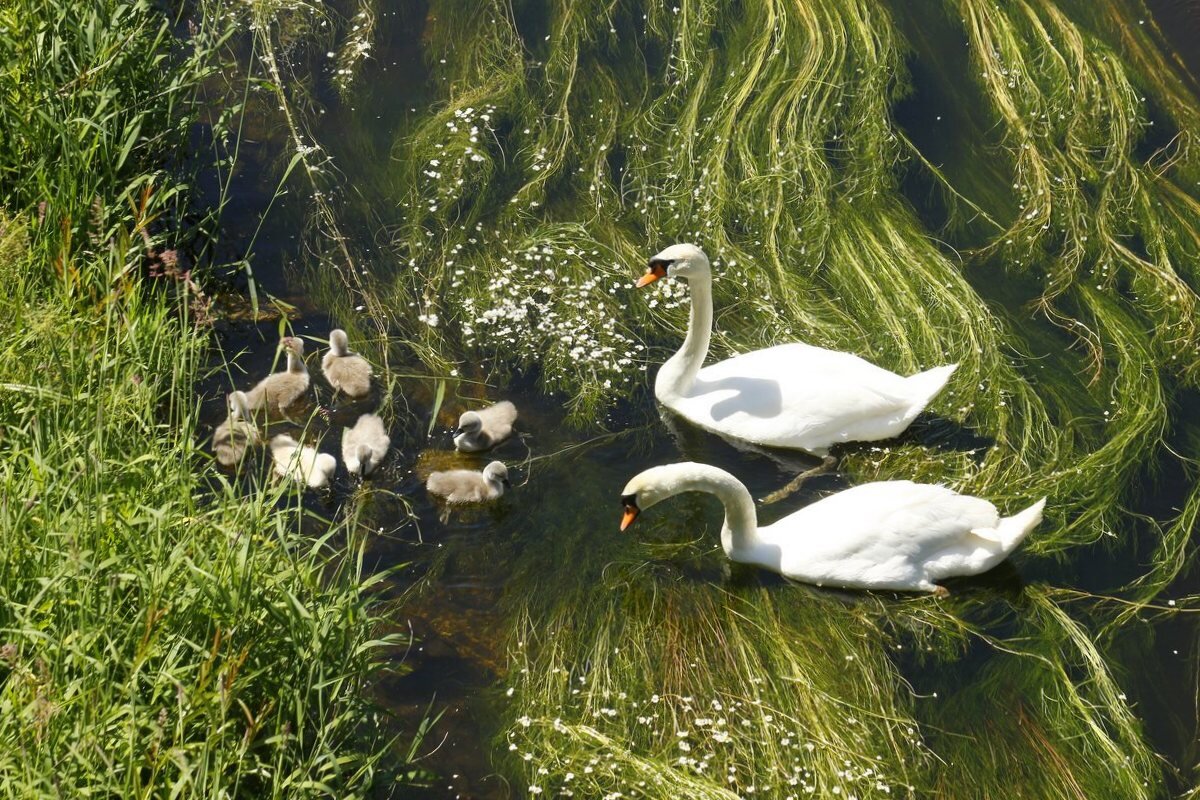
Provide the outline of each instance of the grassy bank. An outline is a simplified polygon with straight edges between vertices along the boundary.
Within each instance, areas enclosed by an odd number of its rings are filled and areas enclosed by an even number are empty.
[[[188,187],[178,168],[195,114],[193,92],[214,67],[234,20],[219,4],[197,7],[192,20],[166,18],[149,4],[111,0],[77,3],[19,1],[0,4],[0,366],[0,793],[13,797],[60,796],[356,796],[373,780],[377,759],[361,736],[370,721],[361,697],[374,656],[370,590],[340,545],[298,537],[300,510],[279,487],[242,497],[222,479],[212,484],[193,388],[211,340],[196,318],[206,306],[174,245],[174,221],[188,208]],[[173,36],[174,29],[191,31],[186,43]]]

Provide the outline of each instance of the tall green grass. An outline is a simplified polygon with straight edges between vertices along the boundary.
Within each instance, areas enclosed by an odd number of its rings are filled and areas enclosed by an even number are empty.
[[[87,3],[7,2],[0,9],[0,282],[0,621],[0,790],[5,796],[212,797],[361,796],[375,781],[383,747],[365,691],[388,642],[372,638],[378,621],[372,583],[361,570],[361,542],[330,525],[315,539],[299,535],[304,512],[289,487],[263,485],[248,496],[211,466],[194,385],[209,356],[209,335],[194,316],[205,309],[199,286],[170,247],[182,231],[170,229],[190,207],[183,152],[196,117],[195,90],[220,64],[221,48],[237,19],[220,3],[200,5],[191,39],[176,39],[173,21],[144,1],[101,0]]]

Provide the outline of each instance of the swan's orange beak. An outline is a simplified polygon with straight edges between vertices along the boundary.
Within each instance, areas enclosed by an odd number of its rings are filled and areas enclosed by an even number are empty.
[[[637,281],[636,286],[639,288],[646,286],[666,276],[666,270],[664,266],[661,262],[651,262],[645,274]]]
[[[620,527],[621,532],[626,530],[635,520],[641,510],[635,505],[626,505],[624,508],[624,512]]]

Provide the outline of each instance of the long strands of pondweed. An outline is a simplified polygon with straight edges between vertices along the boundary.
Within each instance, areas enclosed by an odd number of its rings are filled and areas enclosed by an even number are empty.
[[[1113,502],[1139,466],[1154,456],[1168,419],[1164,376],[1194,384],[1200,350],[1192,258],[1200,228],[1194,215],[1195,199],[1179,189],[1172,174],[1195,169],[1185,155],[1166,168],[1140,162],[1135,148],[1147,124],[1145,104],[1117,55],[1049,3],[1023,4],[1003,11],[985,3],[963,2],[956,6],[963,16],[986,97],[1005,126],[1021,205],[1020,217],[990,246],[1019,268],[1046,270],[1041,307],[1089,350],[1089,379],[1100,408],[1106,440],[1071,467],[1063,464],[1059,484],[1071,486],[1087,500],[1071,528],[1080,531],[1066,542],[1111,524]],[[1183,517],[1168,526],[1149,587],[1161,586],[1175,574],[1186,539]],[[1045,50],[1047,57],[1034,60],[1022,56],[1031,49]],[[1096,475],[1111,476],[1098,493]]]
[[[388,306],[415,312],[429,346],[495,356],[498,363],[540,363],[545,385],[581,398],[574,410],[583,419],[638,382],[643,331],[669,328],[662,350],[677,342],[685,320],[677,287],[631,298],[628,283],[647,253],[669,240],[694,239],[715,256],[718,354],[794,338],[862,353],[900,370],[957,360],[961,370],[932,410],[991,442],[974,453],[932,452],[912,441],[848,450],[845,469],[859,479],[899,476],[943,480],[996,500],[1005,512],[1046,492],[1058,510],[1030,547],[1051,551],[1098,538],[1117,519],[1137,469],[1155,453],[1176,379],[1191,380],[1195,300],[1176,269],[1196,242],[1190,194],[1133,163],[1141,126],[1130,79],[1112,54],[1097,65],[1080,55],[1100,44],[1048,2],[997,9],[956,2],[1007,152],[990,155],[987,173],[1014,177],[985,198],[961,191],[1006,228],[962,268],[935,244],[900,195],[894,172],[905,151],[889,115],[903,83],[902,48],[889,17],[871,3],[686,2],[643,9],[603,2],[549,2],[543,13],[516,18],[500,3],[435,2],[422,35],[432,84],[445,87],[436,110],[414,122],[392,149],[408,188],[392,243],[404,269],[392,283]],[[884,786],[998,791],[1007,764],[1040,764],[1045,777],[1027,779],[1053,797],[1103,791],[1111,768],[1092,759],[1126,748],[1133,764],[1121,785],[1157,781],[1101,662],[1061,650],[1039,659],[990,656],[988,669],[1011,687],[994,698],[981,688],[970,693],[971,718],[1002,716],[1014,698],[1037,697],[1001,726],[996,760],[979,777],[937,767],[936,753],[959,751],[935,705],[903,698],[903,680],[879,653],[880,623],[824,601],[818,614],[792,613],[795,597],[768,591],[741,605],[709,595],[692,583],[630,570],[629,586],[650,582],[633,606],[618,605],[624,584],[594,594],[575,591],[588,575],[561,575],[560,564],[543,564],[515,596],[512,740],[532,786],[548,792],[546,774],[588,776],[580,795],[626,788],[662,795],[661,786],[639,787],[646,761],[700,775],[721,759],[719,787],[782,786],[786,765],[810,770],[803,779],[822,787],[884,771]],[[707,761],[668,743],[699,698],[769,709],[747,723],[757,734],[725,740]],[[1027,331],[1029,310],[995,313],[986,303],[1010,267],[1020,268],[1066,336]],[[762,734],[776,720],[796,721],[789,743],[812,731],[813,753],[787,765],[782,744]],[[1152,581],[1165,580],[1181,561],[1186,512],[1171,528]],[[1049,613],[1035,617],[1033,639],[1072,641],[1072,621]],[[779,652],[786,673],[809,691],[758,690]],[[863,671],[843,686],[844,669],[820,647],[838,641]],[[1077,668],[1104,690],[1084,696],[1070,688]],[[640,723],[656,697],[672,699],[655,724]],[[585,673],[606,687],[598,696],[572,682]],[[879,615],[890,627],[910,615],[906,604]],[[562,548],[591,553],[595,543],[567,537]],[[1139,233],[1144,249],[1121,241],[1127,229]],[[586,531],[592,521],[580,519],[563,533]],[[855,782],[862,796],[885,790]],[[1171,326],[1161,341],[1146,331]],[[1015,643],[994,637],[1000,654]],[[966,187],[950,169],[942,179]]]
[[[716,527],[686,512],[661,525],[674,540],[680,527],[699,531],[699,541],[669,546],[606,541],[589,529],[583,510],[536,534],[555,539],[555,548],[534,554],[511,579],[514,585],[537,588],[506,599],[507,612],[517,615],[501,706],[511,723],[500,744],[514,770],[549,796],[565,790],[584,797],[620,792],[669,797],[666,787],[646,778],[646,764],[714,793],[729,788],[740,796],[801,796],[808,787],[823,797],[837,789],[861,797],[924,795],[933,790],[983,796],[1009,784],[1006,774],[1047,797],[1093,796],[1112,782],[1136,788],[1129,796],[1154,797],[1160,776],[1127,703],[1091,639],[1042,589],[1029,588],[1008,603],[990,593],[970,594],[943,608],[923,600],[853,599],[796,587],[760,586],[739,566],[723,590],[711,585],[725,558],[711,546]],[[592,557],[563,571],[563,559],[586,550]],[[578,490],[564,473],[542,478]],[[654,528],[642,534],[657,542]]]
[[[992,641],[995,655],[940,687],[938,702],[919,704],[921,722],[933,732],[931,745],[940,758],[935,771],[935,793],[953,792],[974,796],[991,796],[999,785],[1018,785],[1035,797],[1085,797],[1113,795],[1146,798],[1162,796],[1162,775],[1130,706],[1089,633],[1053,599],[1053,590],[1030,589],[1010,610],[1009,633],[1003,641]],[[980,697],[988,697],[998,712],[981,717],[967,710],[979,708]]]
[[[643,763],[654,763],[665,775],[680,776],[714,791],[733,790],[739,797],[758,792],[770,797],[808,790],[827,795],[834,789],[871,796],[892,787],[899,793],[918,776],[925,757],[910,711],[895,707],[894,674],[882,650],[879,632],[869,621],[822,614],[822,603],[777,606],[777,600],[761,590],[725,596],[694,586],[664,587],[644,578],[618,592],[608,583],[599,588],[612,602],[600,611],[592,607],[587,618],[559,616],[522,621],[510,679],[515,719],[506,745],[526,768],[529,781],[540,781],[550,794],[566,788],[581,796],[640,792],[653,797],[669,796],[669,783],[644,785]],[[797,624],[808,630],[802,639],[795,635]]]
[[[304,238],[316,263],[315,272],[335,274],[342,293],[351,292],[350,304],[366,312],[362,318],[371,322],[370,340],[382,339],[396,318],[381,301],[381,293],[372,289],[361,256],[354,249],[334,208],[342,200],[337,170],[327,152],[309,131],[308,116],[303,112],[315,103],[302,80],[293,71],[287,55],[298,43],[324,43],[327,35],[313,35],[316,29],[332,30],[324,7],[302,0],[260,0],[251,9],[256,54],[260,57],[279,105],[292,147],[292,155],[280,179],[279,189],[289,181],[300,181],[313,210]],[[348,91],[356,72],[355,66],[369,53],[370,31],[377,16],[372,3],[362,3],[353,18],[352,38],[343,46],[334,80],[341,90]],[[376,362],[385,366],[391,362],[389,348],[379,347],[370,351]],[[426,350],[427,360],[434,360],[434,353]]]

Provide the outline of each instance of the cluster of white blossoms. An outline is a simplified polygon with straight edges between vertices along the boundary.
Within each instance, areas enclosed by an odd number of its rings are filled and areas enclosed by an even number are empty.
[[[422,188],[427,212],[434,214],[462,196],[468,186],[478,187],[490,176],[490,162],[485,137],[494,137],[495,105],[485,105],[478,109],[470,107],[456,109],[444,124],[445,130],[439,141],[433,143],[434,156],[422,164],[421,173],[426,180]]]
[[[619,265],[599,266],[600,251],[542,243],[499,255],[496,267],[487,269],[486,284],[469,277],[484,270],[456,267],[450,284],[463,315],[461,329],[465,345],[500,352],[510,359],[543,365],[543,378],[551,385],[578,386],[587,382],[609,391],[643,378],[645,346],[624,330],[620,323],[620,296],[632,290],[632,278],[613,278],[625,270]]]
[[[645,347],[624,325],[626,296],[632,294],[636,268],[614,262],[577,230],[511,240],[499,229],[486,230],[477,223],[469,229],[457,220],[448,220],[460,200],[490,182],[495,165],[489,146],[494,145],[497,108],[493,105],[459,107],[444,114],[429,142],[428,156],[419,164],[419,196],[405,206],[424,218],[425,236],[433,246],[444,231],[441,271],[445,294],[437,300],[439,316],[427,302],[419,304],[419,321],[429,326],[459,331],[464,345],[512,365],[539,365],[546,389],[586,393],[591,400],[608,397],[638,381],[644,381]],[[653,306],[680,302],[682,287],[657,288],[651,295]],[[529,151],[534,173],[548,165],[546,147]],[[466,246],[455,228],[466,234]],[[409,265],[421,272],[414,259]]]
[[[336,61],[333,70],[333,83],[341,94],[348,93],[361,65],[371,54],[375,23],[374,17],[364,8],[351,19],[351,26],[346,40],[338,53],[330,52],[325,56]]]
[[[700,780],[709,781],[743,797],[832,797],[848,800],[893,796],[893,783],[879,771],[881,759],[865,754],[849,754],[843,746],[805,735],[795,724],[758,699],[721,696],[706,698],[657,694],[639,700],[624,693],[590,690],[583,675],[571,680],[569,708],[559,709],[564,716],[536,718],[524,713],[507,733],[508,749],[526,764],[531,779],[530,793],[558,797],[656,797],[671,776],[664,769],[647,770],[646,755]],[[843,728],[862,733],[860,744],[867,746],[869,737],[861,721],[851,715],[843,720]],[[911,726],[895,731],[917,751],[923,747],[917,731]],[[640,741],[638,758],[630,758],[624,747]],[[913,788],[897,783],[898,796],[907,796]],[[613,741],[626,743],[622,748],[612,748]]]

